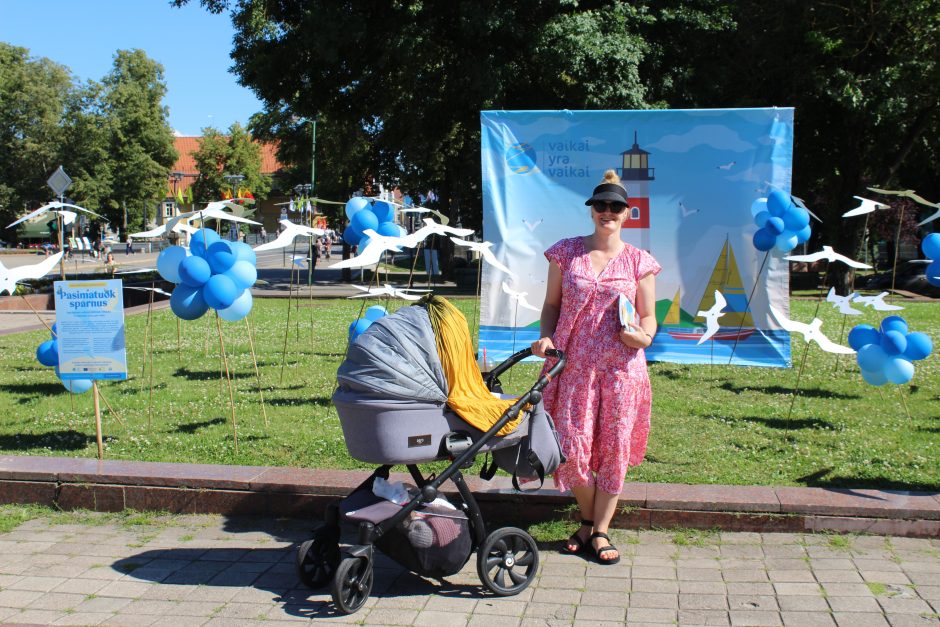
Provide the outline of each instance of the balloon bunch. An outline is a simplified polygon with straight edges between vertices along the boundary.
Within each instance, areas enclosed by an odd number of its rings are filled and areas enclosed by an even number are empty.
[[[343,233],[343,239],[351,246],[359,246],[360,250],[367,246],[369,238],[363,234],[365,230],[372,230],[381,235],[389,237],[402,237],[407,235],[407,231],[399,225],[394,223],[394,206],[390,203],[383,201],[370,202],[366,197],[356,197],[349,200],[345,206],[345,212],[349,220],[349,224]]]
[[[753,244],[759,251],[768,251],[775,247],[781,252],[789,252],[798,245],[807,241],[811,235],[810,216],[807,210],[798,206],[784,192],[774,189],[766,199],[760,198],[753,203],[751,208],[755,223],[759,227],[753,237]]]
[[[384,306],[376,305],[368,308],[365,312],[363,317],[353,321],[349,326],[348,335],[349,333],[349,343],[351,343],[363,333],[378,319],[388,314]]]
[[[940,287],[940,233],[930,233],[922,242],[922,249],[925,255],[933,261],[929,264],[925,272],[927,280],[931,285]]]
[[[189,249],[179,246],[171,246],[160,253],[157,260],[157,270],[164,279],[176,285],[171,295],[170,306],[174,314],[183,320],[195,320],[207,312],[210,307],[217,310],[220,318],[229,321],[236,321],[243,318],[250,312],[253,302],[250,289],[257,279],[256,253],[244,242],[231,242],[220,238],[214,230],[206,228],[198,231],[192,235]]]
[[[65,388],[71,392],[77,394],[81,394],[90,390],[93,386],[93,381],[88,379],[62,380],[58,367],[59,361],[56,326],[54,323],[51,329],[51,339],[43,342],[37,347],[36,354],[36,358],[43,366],[54,367],[56,375],[60,380]]]
[[[909,332],[907,323],[901,316],[888,316],[880,323],[880,329],[876,329],[870,325],[862,324],[855,326],[848,335],[848,341],[851,347],[857,351],[857,360],[863,379],[871,385],[880,386],[886,383],[901,384],[907,383],[913,377],[915,368],[912,362],[926,358],[932,352],[932,343],[929,336],[920,332]]]

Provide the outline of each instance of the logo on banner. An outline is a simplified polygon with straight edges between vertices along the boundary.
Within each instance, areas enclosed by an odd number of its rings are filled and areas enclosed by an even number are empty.
[[[512,172],[518,174],[530,174],[537,170],[536,163],[536,153],[533,147],[527,143],[518,143],[510,146],[505,153],[505,158],[507,165]]]

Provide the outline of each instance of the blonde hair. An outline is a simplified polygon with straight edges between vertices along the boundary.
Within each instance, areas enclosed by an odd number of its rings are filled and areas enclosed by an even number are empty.
[[[609,168],[604,174],[603,178],[602,183],[610,183],[619,185],[623,186],[620,178],[617,174],[615,170]]]

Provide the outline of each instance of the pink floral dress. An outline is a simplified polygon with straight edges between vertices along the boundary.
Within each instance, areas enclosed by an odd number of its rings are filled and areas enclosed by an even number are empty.
[[[545,252],[546,259],[558,263],[562,272],[562,294],[559,320],[552,339],[555,346],[566,353],[567,365],[562,374],[545,388],[545,407],[555,421],[566,462],[555,473],[555,486],[564,491],[572,487],[593,486],[610,494],[620,494],[628,466],[641,464],[645,453],[650,426],[651,392],[644,351],[627,347],[619,339],[618,299],[622,292],[634,305],[639,280],[650,274],[658,274],[661,267],[650,254],[627,244],[599,275],[595,274],[582,237],[560,240]],[[546,370],[554,361],[548,360]]]

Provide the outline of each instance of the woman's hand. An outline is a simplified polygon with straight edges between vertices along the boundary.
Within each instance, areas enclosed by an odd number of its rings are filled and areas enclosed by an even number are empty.
[[[621,342],[627,347],[635,349],[644,349],[649,347],[652,343],[652,337],[641,327],[631,323],[627,328],[621,327],[618,336]]]
[[[532,343],[531,348],[533,355],[543,358],[546,358],[546,350],[554,349],[555,347],[550,337],[543,337]]]

